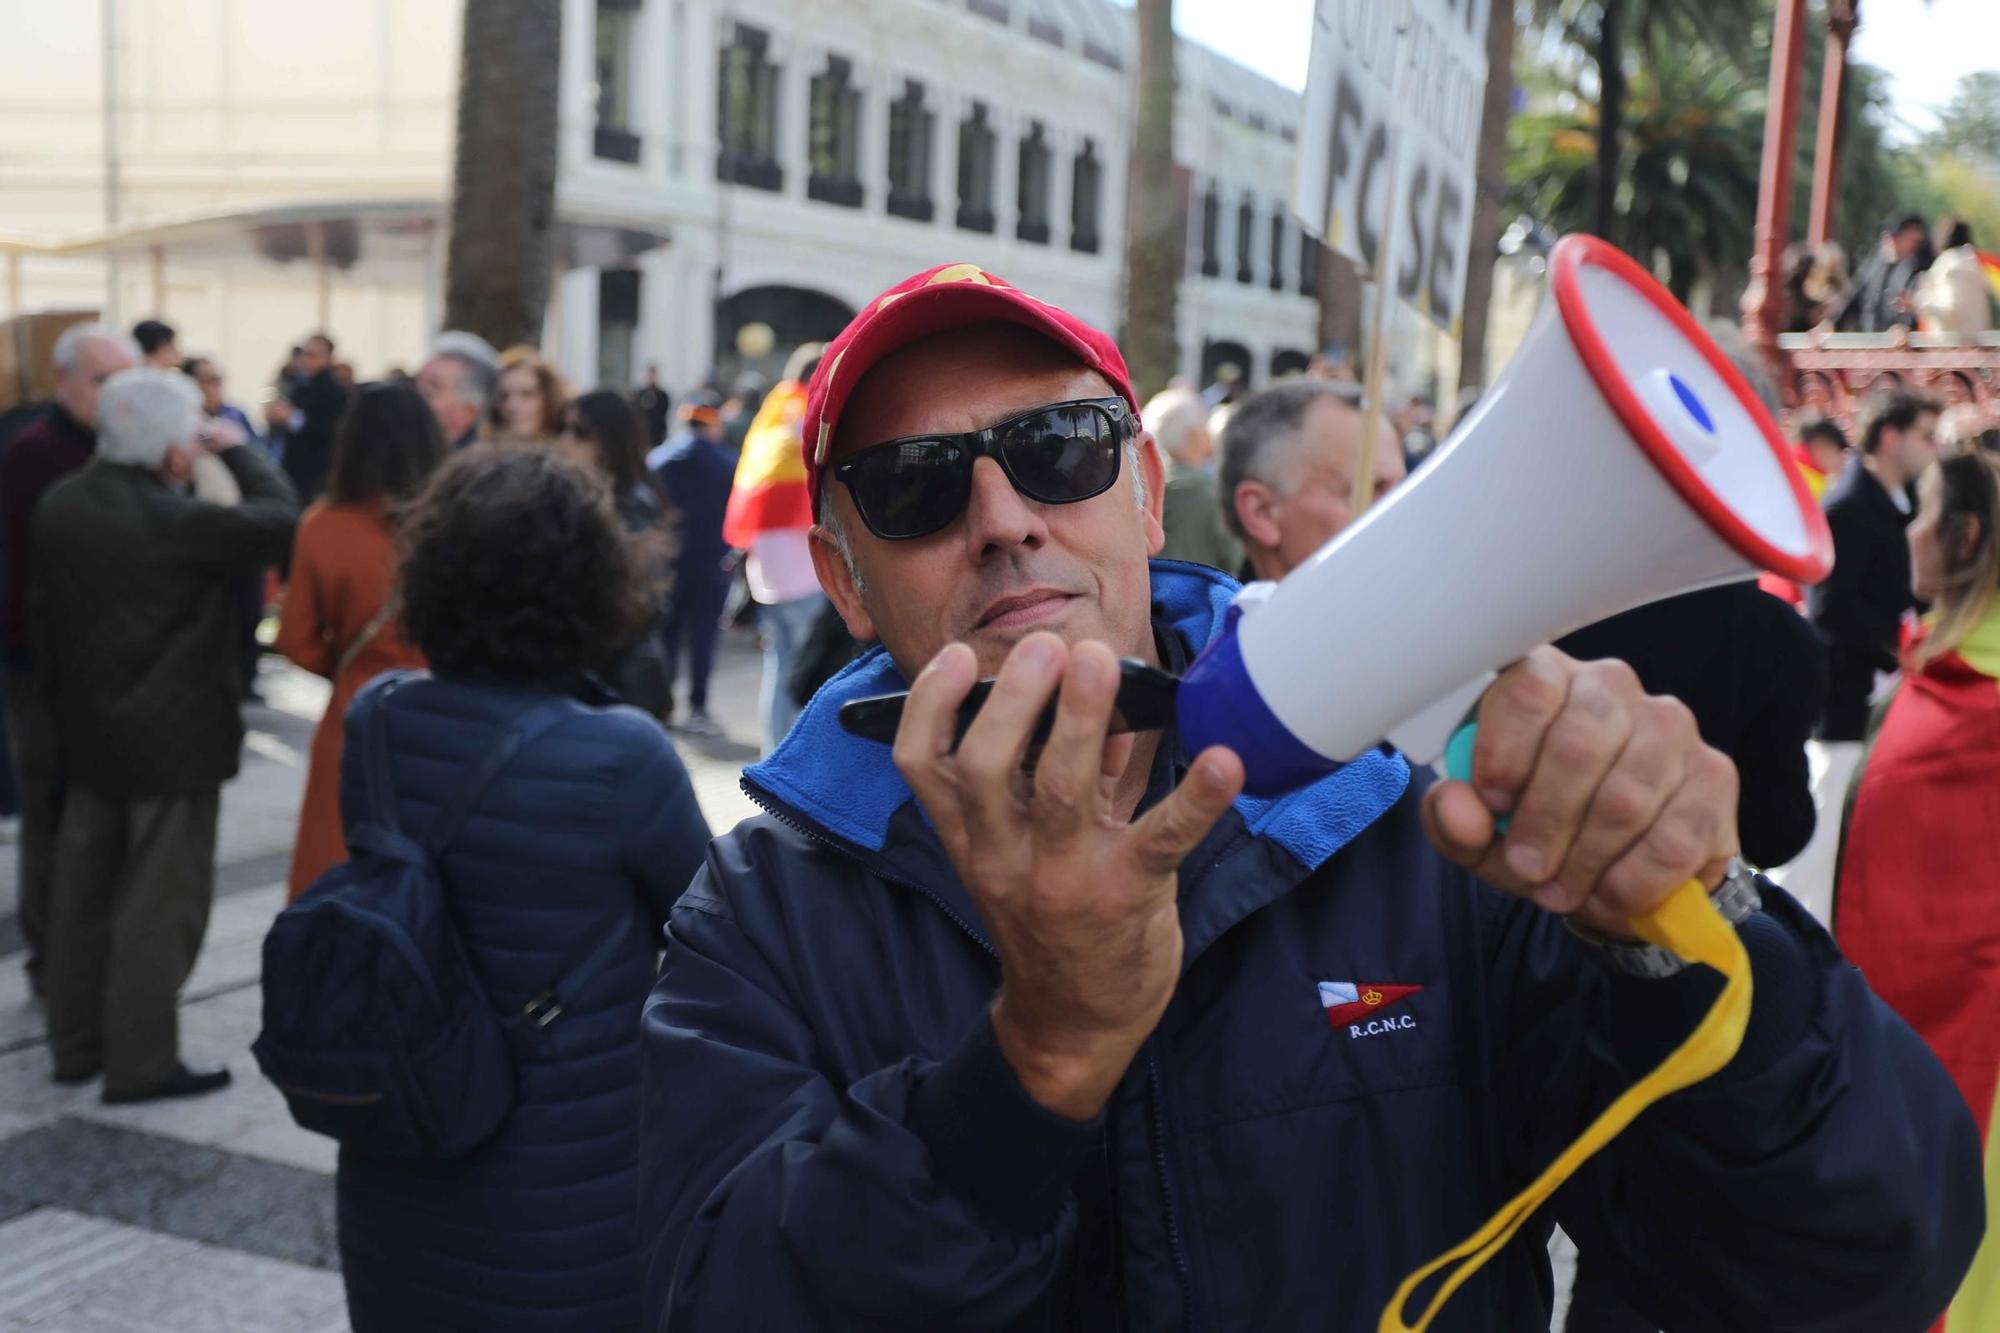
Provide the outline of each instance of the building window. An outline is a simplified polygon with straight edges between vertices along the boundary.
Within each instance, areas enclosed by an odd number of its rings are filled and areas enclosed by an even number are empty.
[[[904,93],[890,105],[889,124],[887,210],[894,215],[928,222],[934,217],[930,181],[931,150],[934,114],[923,105],[924,87],[919,81],[906,81]]]
[[[1100,218],[1103,171],[1092,140],[1086,139],[1082,149],[1073,160],[1071,249],[1095,255],[1100,247]]]
[[[1029,134],[1020,141],[1018,156],[1018,212],[1017,235],[1019,239],[1035,243],[1047,244],[1050,234],[1049,214],[1052,154],[1045,140],[1043,125],[1038,121],[1033,123]]]
[[[1254,203],[1247,197],[1238,208],[1236,239],[1236,279],[1241,284],[1251,284],[1255,277],[1252,261],[1255,221]]]
[[[599,271],[597,384],[622,386],[633,384],[634,339],[640,304],[641,273],[632,269],[605,269]]]
[[[984,102],[974,102],[971,113],[960,122],[959,132],[957,225],[962,229],[991,233],[995,228],[994,197],[995,133],[988,121],[988,113]]]
[[[1318,291],[1318,271],[1321,258],[1319,241],[1311,234],[1301,229],[1298,290],[1300,294],[1316,296]]]
[[[774,191],[781,190],[783,174],[777,160],[779,68],[768,59],[768,35],[760,30],[738,23],[732,41],[720,50],[719,108],[720,148],[717,172],[718,180]]]
[[[1215,184],[1211,182],[1205,192],[1202,201],[1202,252],[1201,275],[1208,277],[1218,277],[1221,271],[1219,255],[1220,199]]]
[[[1282,258],[1285,247],[1285,214],[1282,206],[1276,206],[1273,212],[1270,223],[1270,246],[1269,250],[1270,268],[1268,285],[1271,291],[1284,291],[1284,280]]]
[[[826,71],[811,79],[809,141],[811,173],[808,182],[809,197],[849,207],[860,207],[864,192],[860,177],[860,91],[851,86],[851,63],[843,57],[829,56]]]
[[[593,149],[595,157],[629,163],[639,161],[640,141],[631,128],[631,28],[638,0],[598,0],[596,7],[595,53],[595,94],[596,118]]]

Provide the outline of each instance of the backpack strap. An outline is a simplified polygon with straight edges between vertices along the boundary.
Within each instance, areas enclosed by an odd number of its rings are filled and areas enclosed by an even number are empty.
[[[489,786],[519,750],[572,714],[575,702],[565,696],[546,701],[507,723],[500,739],[478,764],[453,798],[432,821],[421,843],[425,854],[434,860],[441,857]]]
[[[625,939],[629,921],[628,917],[621,919],[601,938],[593,942],[587,953],[568,967],[522,1008],[521,1018],[539,1028],[545,1028],[562,1014],[566,1006],[615,955]]]
[[[385,680],[365,720],[361,741],[366,810],[365,818],[348,832],[347,842],[354,850],[364,850],[405,862],[422,863],[424,848],[402,831],[397,815],[388,739],[388,703],[392,696],[416,676],[400,673]]]

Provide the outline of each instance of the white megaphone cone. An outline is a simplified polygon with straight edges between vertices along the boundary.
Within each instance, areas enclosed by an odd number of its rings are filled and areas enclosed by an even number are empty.
[[[1819,581],[1831,567],[1832,539],[1768,412],[1691,316],[1630,258],[1594,237],[1561,240],[1551,257],[1551,295],[1505,373],[1424,470],[1281,581],[1245,589],[1225,628],[1189,670],[1179,690],[1179,721],[1191,753],[1222,743],[1243,757],[1252,793],[1296,787],[1387,739],[1418,763],[1434,760],[1497,669],[1562,634],[1644,602],[1770,570],[1803,585]]]

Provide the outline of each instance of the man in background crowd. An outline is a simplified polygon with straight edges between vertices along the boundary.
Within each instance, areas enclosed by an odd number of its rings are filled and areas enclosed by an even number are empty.
[[[266,406],[266,423],[285,432],[284,467],[301,504],[309,504],[318,497],[331,461],[334,430],[349,395],[333,373],[334,341],[324,333],[314,333],[303,341],[294,363],[295,381],[289,390]]]
[[[57,377],[56,404],[17,434],[0,459],[0,542],[8,575],[0,627],[0,660],[4,660],[6,705],[20,805],[18,911],[31,993],[42,995],[43,959],[57,832],[65,791],[64,768],[54,720],[34,684],[34,651],[27,616],[27,593],[32,575],[30,525],[37,506],[50,487],[88,462],[95,452],[99,389],[116,373],[138,364],[139,348],[129,338],[102,324],[80,324],[67,329],[55,342],[52,357]]]
[[[1828,741],[1859,741],[1863,737],[1878,675],[1898,670],[1902,614],[1914,606],[1905,530],[1912,516],[1908,488],[1937,453],[1934,435],[1939,407],[1931,400],[1896,391],[1871,399],[1862,410],[1860,458],[1850,461],[1825,494],[1824,506],[1834,542],[1835,562],[1829,577],[1808,592],[1809,615],[1828,645],[1828,691],[1818,735]]]
[[[177,345],[177,334],[174,328],[159,319],[146,319],[138,322],[133,328],[132,335],[140,350],[143,363],[154,368],[169,370],[179,368],[183,359]]]
[[[1308,377],[1276,384],[1252,394],[1238,405],[1222,435],[1219,494],[1224,519],[1243,543],[1247,578],[1274,580],[1284,576],[1350,523],[1353,479],[1359,465],[1364,418],[1356,384]],[[1392,427],[1383,421],[1373,454],[1374,497],[1378,500],[1405,478],[1404,460]]]
[[[1209,410],[1198,393],[1187,387],[1170,387],[1147,401],[1140,416],[1166,453],[1168,474],[1163,496],[1164,558],[1189,560],[1227,571],[1235,570],[1243,555],[1225,525],[1212,468],[1216,450],[1208,424]]]
[[[498,391],[499,357],[492,345],[478,335],[462,331],[445,331],[435,339],[429,356],[416,377],[417,386],[436,416],[449,453],[463,449],[478,439],[480,423]]]
[[[1886,222],[1878,246],[1864,263],[1848,293],[1829,315],[1830,322],[1841,331],[1881,332],[1896,328],[1913,329],[1917,321],[1913,292],[1931,260],[1923,215],[1911,212]]]
[[[735,473],[735,458],[723,448],[720,397],[708,389],[685,394],[680,412],[685,431],[649,454],[648,460],[680,517],[680,547],[676,560],[671,605],[665,629],[668,714],[672,713],[671,694],[681,655],[685,653],[688,670],[688,711],[679,728],[693,735],[715,735],[719,730],[707,710],[707,692],[730,577],[723,564],[728,548],[721,533]]]
[[[633,394],[633,403],[646,427],[646,447],[650,449],[662,443],[666,437],[671,403],[670,396],[660,383],[660,371],[657,363],[648,363],[645,374],[645,384]]]
[[[141,367],[114,375],[103,386],[97,458],[49,490],[32,519],[35,685],[52,711],[69,779],[56,850],[45,965],[50,1045],[56,1081],[75,1084],[101,1076],[107,1104],[196,1095],[228,1084],[228,1070],[193,1071],[179,1059],[176,999],[201,947],[212,898],[220,785],[237,772],[243,735],[236,633],[242,579],[285,555],[298,514],[291,487],[258,450],[231,437],[202,442],[199,391],[184,375]],[[212,452],[233,478],[234,504],[210,503],[191,493],[203,452]]]

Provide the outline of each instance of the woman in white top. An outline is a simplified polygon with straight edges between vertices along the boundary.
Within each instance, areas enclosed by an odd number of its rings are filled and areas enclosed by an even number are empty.
[[[1993,329],[1991,291],[1968,225],[1961,220],[1947,218],[1938,225],[1936,244],[1938,257],[1919,281],[1914,298],[1924,330],[1967,337]]]

